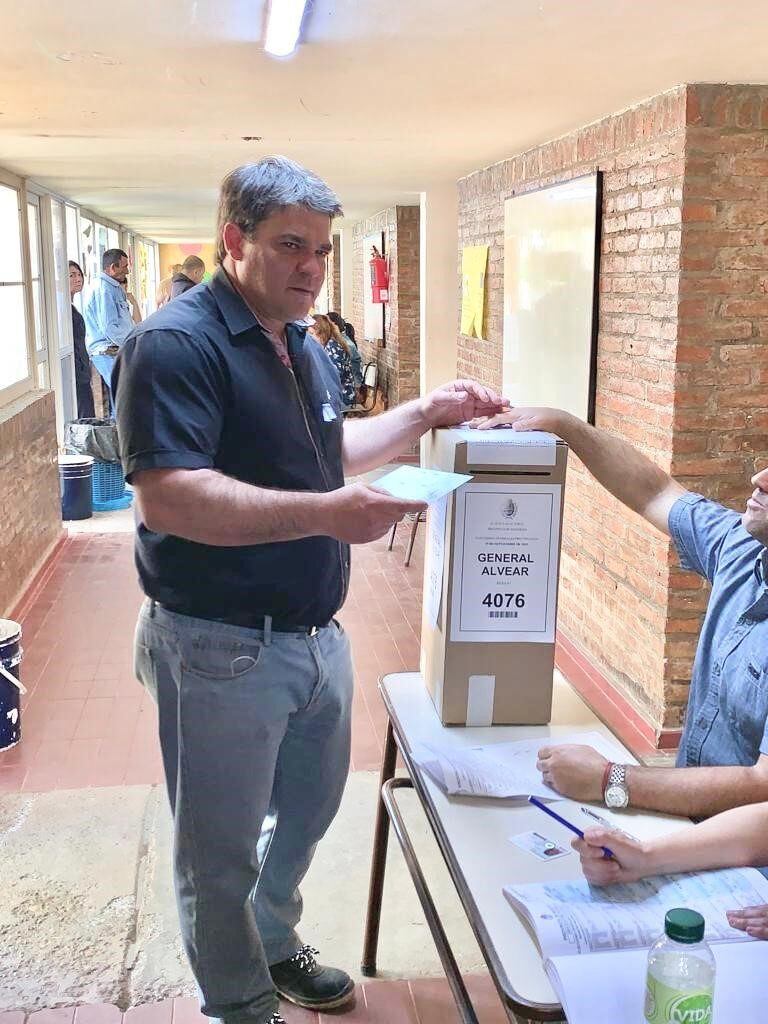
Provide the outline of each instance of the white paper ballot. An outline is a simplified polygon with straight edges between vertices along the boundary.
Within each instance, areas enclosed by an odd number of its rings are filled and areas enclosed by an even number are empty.
[[[448,496],[444,496],[433,503],[429,511],[424,577],[425,581],[424,598],[425,609],[429,623],[436,629],[439,615],[443,581],[447,506]]]
[[[544,967],[562,1004],[570,1024],[595,1024],[600,1021],[615,1024],[644,1024],[644,1010],[647,949],[616,952],[556,957],[544,961]],[[716,977],[712,1021],[727,1024],[766,1024],[765,1002],[768,995],[768,942],[739,943],[731,944],[716,943],[712,946],[716,962]]]
[[[501,427],[490,430],[477,430],[467,427],[458,428],[461,438],[467,442],[467,462],[494,465],[556,465],[556,435],[541,431],[516,431],[509,427]]]
[[[421,501],[430,505],[470,481],[473,476],[403,465],[372,482],[373,487],[385,491],[394,497],[406,500]]]
[[[412,758],[448,796],[477,796],[497,798],[521,798],[533,795],[552,801],[565,799],[542,782],[541,775],[536,766],[538,752],[543,746],[576,743],[589,745],[611,760],[621,760],[621,750],[601,733],[586,732],[569,735],[481,745],[470,747],[458,745],[450,734],[445,735],[444,743],[418,744],[411,751]]]

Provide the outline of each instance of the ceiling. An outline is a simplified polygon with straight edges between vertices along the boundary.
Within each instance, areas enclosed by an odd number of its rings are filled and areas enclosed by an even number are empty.
[[[212,236],[216,189],[221,177],[234,166],[272,152],[291,156],[323,175],[341,195],[350,222],[397,202],[412,203],[429,183],[449,181],[686,81],[767,82],[765,2],[757,0],[489,0],[316,0],[306,19],[304,43],[290,59],[274,60],[262,51],[265,3],[257,0],[138,0],[131,4],[70,0],[0,0],[0,165],[33,178],[111,218],[162,241],[203,240]]]

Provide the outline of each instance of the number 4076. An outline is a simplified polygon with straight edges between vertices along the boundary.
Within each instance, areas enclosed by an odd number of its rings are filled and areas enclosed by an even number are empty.
[[[521,593],[502,593],[498,592],[494,594],[488,593],[482,600],[482,605],[489,607],[500,608],[508,608],[512,607],[521,608],[525,607],[525,595]]]

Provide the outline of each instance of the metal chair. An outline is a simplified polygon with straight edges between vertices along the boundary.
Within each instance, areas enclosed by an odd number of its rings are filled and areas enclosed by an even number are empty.
[[[422,511],[417,513],[407,513],[405,519],[412,523],[411,528],[404,565],[409,566],[419,523],[426,521],[426,513]],[[387,550],[391,551],[395,538],[398,523],[396,522],[392,527],[389,538],[388,546]]]

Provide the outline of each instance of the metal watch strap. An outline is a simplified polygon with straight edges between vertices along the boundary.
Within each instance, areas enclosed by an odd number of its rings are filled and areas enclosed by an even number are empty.
[[[624,764],[612,763],[608,775],[606,789],[613,785],[619,785],[626,789],[626,767]]]

